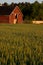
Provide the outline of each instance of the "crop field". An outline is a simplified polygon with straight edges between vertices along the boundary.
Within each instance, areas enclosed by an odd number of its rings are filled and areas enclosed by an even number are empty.
[[[0,24],[0,65],[43,65],[43,25],[42,24],[38,25],[32,24],[14,24],[16,25],[10,24]]]

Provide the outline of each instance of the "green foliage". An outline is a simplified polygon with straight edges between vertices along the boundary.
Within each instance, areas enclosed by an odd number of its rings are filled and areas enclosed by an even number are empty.
[[[22,25],[18,24],[14,25],[7,24],[9,25],[5,24],[0,24],[0,65],[43,65],[43,25],[39,24],[41,25],[29,24],[20,24]]]
[[[33,2],[35,3],[22,3],[20,4],[19,2],[19,6],[22,12],[24,16],[24,21],[25,19],[28,20],[43,20],[43,2],[41,3],[40,3],[37,1]],[[21,6],[22,7],[20,7],[20,6]]]

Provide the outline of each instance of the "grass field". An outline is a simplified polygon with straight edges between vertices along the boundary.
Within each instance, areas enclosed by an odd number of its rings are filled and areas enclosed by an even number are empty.
[[[38,25],[32,24],[20,24],[22,25],[18,24],[14,25],[8,24],[0,24],[0,65],[43,65],[43,25],[42,24]]]

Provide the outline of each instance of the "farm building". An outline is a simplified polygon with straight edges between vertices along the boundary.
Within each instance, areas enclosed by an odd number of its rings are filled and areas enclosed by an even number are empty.
[[[21,23],[23,22],[23,15],[19,7],[17,6],[13,7],[7,6],[0,6],[0,23],[8,23],[12,24]]]

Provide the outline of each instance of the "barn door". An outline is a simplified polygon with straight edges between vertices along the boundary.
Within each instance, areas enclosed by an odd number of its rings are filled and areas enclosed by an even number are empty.
[[[16,13],[15,15],[14,24],[18,23],[17,22],[17,18],[18,18]]]

